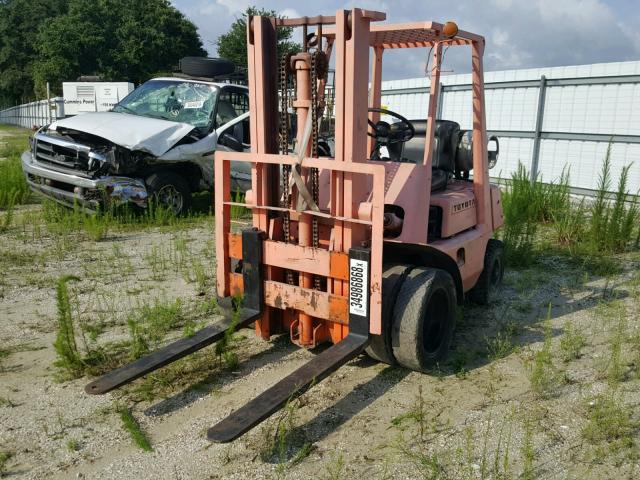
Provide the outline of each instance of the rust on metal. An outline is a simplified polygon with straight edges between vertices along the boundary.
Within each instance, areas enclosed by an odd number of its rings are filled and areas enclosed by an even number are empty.
[[[272,307],[284,310],[287,309],[293,309],[305,312],[308,315],[318,318],[346,325],[348,324],[348,307],[347,298],[321,291],[273,281],[265,281],[265,303]]]

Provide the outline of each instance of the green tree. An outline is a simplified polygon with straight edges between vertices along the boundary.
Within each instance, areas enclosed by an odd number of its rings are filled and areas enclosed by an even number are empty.
[[[69,0],[66,12],[44,23],[39,30],[37,40],[38,61],[34,68],[35,89],[40,95],[44,90],[46,82],[50,82],[54,90],[59,90],[61,82],[75,79],[79,75],[100,75],[106,80],[128,80],[138,84],[145,81],[158,71],[172,69],[181,57],[189,55],[205,55],[196,27],[166,0]]]
[[[67,0],[0,0],[0,104],[4,106],[34,98],[33,70],[37,60],[37,35],[41,24],[46,20],[57,16],[66,10]]]
[[[216,43],[219,56],[233,61],[236,65],[247,68],[247,53],[246,30],[247,20],[248,16],[265,16],[278,17],[277,13],[272,10],[259,9],[255,7],[248,7],[244,14],[232,24],[228,32],[219,36]],[[293,28],[277,28],[277,54],[279,59],[284,53],[297,53],[301,51],[301,45],[290,40],[293,34]]]

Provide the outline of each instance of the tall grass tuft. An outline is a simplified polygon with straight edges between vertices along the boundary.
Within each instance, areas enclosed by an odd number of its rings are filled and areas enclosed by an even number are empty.
[[[540,183],[538,176],[532,179],[526,168],[520,163],[503,195],[503,207],[505,223],[502,235],[505,245],[505,254],[509,263],[516,266],[527,266],[533,262],[535,255],[534,244],[540,223],[550,223],[556,245],[567,248],[572,258],[579,254],[586,262],[604,258],[606,254],[623,252],[632,246],[640,249],[640,206],[637,196],[633,197],[628,191],[631,164],[622,168],[615,193],[611,193],[613,182],[611,171],[611,145],[609,145],[599,176],[596,194],[589,206],[585,200],[571,201],[569,171],[566,167],[557,181],[546,184]]]
[[[242,313],[242,297],[237,295],[234,299],[234,309],[232,315],[231,321],[228,327],[225,331],[223,338],[216,343],[215,350],[216,355],[222,360],[224,361],[226,367],[230,370],[234,369],[238,363],[238,359],[237,355],[233,350],[233,342],[238,322]]]
[[[513,265],[526,266],[532,262],[534,241],[538,228],[538,224],[544,204],[544,191],[541,183],[536,180],[532,182],[529,173],[521,162],[513,175],[510,184],[502,198],[505,221],[503,233],[503,238],[505,245],[505,254],[509,263]]]
[[[234,202],[230,209],[230,217],[235,220],[240,220],[250,218],[251,210],[243,206],[237,204],[243,204],[245,201],[245,195],[238,190],[232,194],[232,202]]]
[[[71,378],[76,378],[83,374],[84,367],[84,363],[78,349],[75,337],[75,332],[71,309],[67,284],[70,281],[79,281],[77,277],[68,275],[61,277],[58,281],[56,295],[57,309],[58,329],[54,346],[58,359],[54,364],[57,367],[66,371]]]
[[[557,211],[553,215],[553,229],[555,233],[555,238],[557,243],[562,246],[566,246],[570,248],[574,246],[584,238],[585,226],[587,219],[587,209],[584,198],[578,204],[568,205],[566,209]]]
[[[606,234],[606,226],[608,222],[608,204],[607,195],[610,189],[611,183],[610,160],[611,148],[611,144],[609,144],[601,172],[600,172],[598,180],[596,197],[591,209],[591,218],[589,235],[591,239],[603,239]]]
[[[598,181],[597,193],[590,212],[591,216],[590,220],[589,239],[591,249],[595,252],[624,252],[633,240],[633,231],[639,221],[639,211],[637,201],[631,201],[631,196],[627,190],[631,165],[623,166],[619,179],[613,202],[609,201],[609,193],[612,185],[611,168],[611,143],[608,148]]]
[[[144,451],[149,452],[153,450],[147,437],[134,417],[129,409],[122,407],[118,409],[123,427],[130,435],[136,445]]]
[[[563,213],[571,210],[570,185],[570,170],[566,167],[564,167],[560,177],[557,182],[551,182],[546,184],[542,184],[539,188],[542,192],[542,198],[540,202],[541,206],[539,213],[539,221],[552,222]]]
[[[0,209],[7,209],[9,205],[21,204],[26,203],[30,196],[30,190],[26,182],[22,169],[20,157],[23,151],[27,150],[28,146],[27,138],[25,133],[20,132],[16,137],[10,136],[2,139],[7,143],[0,148],[0,184]]]
[[[130,356],[134,359],[140,358],[144,354],[148,353],[151,347],[156,347],[162,342],[169,331],[177,326],[180,321],[183,317],[183,304],[182,299],[178,298],[171,302],[162,303],[157,297],[153,304],[144,304],[130,314],[127,320],[131,339],[130,346]]]
[[[5,207],[6,211],[4,215],[0,221],[0,233],[6,232],[10,227],[13,221],[14,209],[16,203],[18,199],[18,192],[14,191]]]

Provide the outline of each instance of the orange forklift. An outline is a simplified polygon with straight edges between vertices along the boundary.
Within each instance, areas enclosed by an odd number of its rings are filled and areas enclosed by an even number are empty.
[[[255,325],[256,333],[267,341],[273,334],[288,333],[293,343],[306,348],[329,342],[332,346],[231,414],[207,431],[210,441],[232,442],[309,388],[364,351],[377,360],[423,372],[446,357],[453,336],[457,307],[467,298],[486,304],[503,277],[503,247],[493,236],[503,222],[499,188],[489,183],[489,169],[497,160],[498,148],[489,152],[486,129],[483,72],[484,37],[458,29],[454,23],[421,22],[386,25],[384,13],[356,8],[349,11],[339,10],[336,15],[283,19],[255,16],[247,21],[251,153],[215,152],[215,225],[218,296],[242,298],[235,314],[93,381],[85,388],[89,394],[103,394],[220,340],[228,329]],[[384,51],[403,48],[424,48],[431,58],[431,85],[426,119],[411,120],[381,107],[382,60]],[[436,119],[443,49],[460,46],[470,48],[472,76],[472,131],[461,130],[456,122]],[[335,63],[335,103],[331,106],[335,120],[335,145],[332,157],[319,144],[319,123],[326,106],[325,95],[329,61],[333,55]],[[231,162],[250,162],[252,186],[241,205],[231,200]],[[277,29],[283,27],[302,29],[302,53],[276,58]],[[237,233],[231,229],[231,208],[240,205],[252,211],[252,226]],[[292,136],[290,110],[295,110],[295,142]]]

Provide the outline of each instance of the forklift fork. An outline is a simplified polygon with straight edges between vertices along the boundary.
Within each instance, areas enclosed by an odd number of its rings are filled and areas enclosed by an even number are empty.
[[[335,344],[237,410],[208,430],[207,435],[209,440],[221,443],[225,443],[233,441],[257,425],[277,411],[291,400],[303,394],[306,390],[319,382],[364,351],[370,341],[369,332],[369,306],[368,299],[363,309],[350,309],[349,318],[349,334],[341,341]],[[369,279],[370,250],[363,248],[352,248],[349,252],[350,263],[355,261],[367,266],[367,274],[365,278]],[[368,290],[369,284],[363,286]]]
[[[263,308],[263,280],[261,271],[264,233],[255,229],[247,229],[242,232],[243,244],[243,280],[245,286],[241,309],[219,323],[203,328],[190,337],[178,340],[154,352],[131,363],[107,373],[87,385],[84,390],[90,394],[103,394],[127,384],[138,378],[165,366],[214,343],[223,337],[228,328],[242,328],[249,325],[261,316]]]

